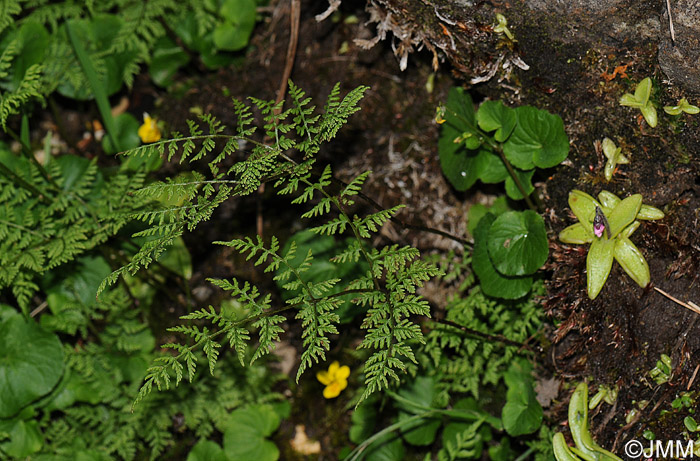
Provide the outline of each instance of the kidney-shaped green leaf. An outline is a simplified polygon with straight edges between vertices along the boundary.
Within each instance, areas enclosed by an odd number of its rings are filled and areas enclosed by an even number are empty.
[[[506,432],[512,436],[518,436],[535,432],[541,425],[543,416],[543,412],[542,408],[538,402],[533,387],[531,372],[531,367],[518,362],[514,362],[504,376],[508,390],[506,396],[506,403],[502,410],[502,415],[503,425]]]
[[[509,137],[516,125],[516,116],[514,110],[506,106],[500,101],[485,101],[479,108],[476,114],[477,121],[480,128],[488,132],[496,130],[494,134],[494,139],[499,142],[504,142]]]
[[[236,51],[244,48],[248,43],[250,36],[255,24],[256,12],[256,2],[253,0],[224,0],[220,12],[225,21],[217,25],[213,33],[214,42],[217,48],[228,51]]]
[[[274,443],[265,439],[276,430],[280,422],[280,418],[271,405],[262,405],[251,405],[234,411],[230,416],[224,434],[224,451],[229,459],[245,459],[265,461],[276,461],[279,457],[279,450]]]
[[[500,273],[509,276],[516,276],[533,274],[544,264],[548,255],[548,245],[543,218],[530,209],[522,212],[513,211],[502,214],[493,222],[488,235],[487,246],[489,255],[494,266]]]
[[[524,190],[526,196],[529,196],[535,189],[532,183],[532,178],[536,170],[524,171],[517,168],[513,168],[514,173]],[[505,182],[505,190],[508,197],[514,200],[519,200],[525,198],[512,176],[508,175]]]
[[[512,134],[503,147],[504,153],[510,162],[517,167],[526,170],[531,169],[535,166],[542,168],[548,168],[559,164],[567,157],[569,149],[569,142],[560,117],[530,106],[523,106],[516,109],[517,124]]]
[[[487,242],[491,227],[496,218],[494,215],[489,213],[482,217],[474,232],[474,247],[472,255],[472,266],[480,281],[482,290],[486,295],[506,299],[516,299],[521,297],[528,293],[532,285],[532,279],[530,276],[516,277],[511,277],[505,276],[497,271],[493,265],[489,256],[487,246]]]
[[[40,397],[49,393],[58,382],[63,372],[63,352],[59,338],[55,335],[44,330],[32,320],[26,321],[23,316],[17,314],[7,317],[0,325],[0,390],[0,418],[8,418],[15,414],[22,408]]]

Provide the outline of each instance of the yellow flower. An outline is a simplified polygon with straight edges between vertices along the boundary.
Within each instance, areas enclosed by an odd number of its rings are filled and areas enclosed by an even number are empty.
[[[147,112],[143,114],[144,123],[140,126],[138,130],[138,134],[141,139],[143,143],[150,143],[158,141],[161,139],[161,133],[158,127],[155,119],[151,118]]]
[[[339,366],[339,361],[334,361],[329,367],[328,371],[322,371],[317,373],[317,379],[326,386],[323,392],[324,398],[329,399],[337,397],[343,389],[344,390],[347,386],[347,379],[350,374],[350,370],[348,366]]]

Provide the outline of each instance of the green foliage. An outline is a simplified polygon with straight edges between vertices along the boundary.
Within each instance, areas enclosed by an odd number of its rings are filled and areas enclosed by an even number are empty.
[[[502,410],[502,417],[504,428],[509,435],[514,436],[533,433],[539,428],[542,422],[543,414],[542,408],[536,399],[534,388],[534,381],[532,377],[532,367],[528,362],[520,360],[512,363],[504,377],[508,390],[506,397],[506,403]]]
[[[0,324],[0,348],[3,352],[3,359],[0,365],[0,385],[4,391],[0,396],[0,418],[9,418],[17,415],[19,411],[30,403],[49,393],[61,377],[63,370],[63,353],[60,342],[57,336],[40,328],[34,321],[28,321],[8,306],[0,305],[0,316],[3,320]]]
[[[684,112],[692,115],[700,113],[700,108],[696,106],[689,103],[686,98],[681,98],[676,106],[664,106],[664,111],[670,115],[679,115]]]
[[[504,374],[518,353],[518,347],[510,345],[500,345],[463,332],[453,326],[435,322],[426,337],[425,353],[430,360],[431,367],[439,374],[441,383],[451,393],[470,393],[478,399],[483,386],[496,385],[502,381]],[[502,338],[519,343],[524,341],[537,332],[544,318],[541,307],[531,298],[544,293],[544,288],[541,283],[536,283],[533,296],[516,301],[501,301],[486,296],[477,286],[466,297],[455,297],[447,302],[445,319],[473,331]]]
[[[618,164],[629,164],[629,160],[625,155],[621,153],[621,148],[618,148],[612,140],[607,137],[603,139],[602,144],[603,153],[607,159],[604,170],[604,174],[607,181],[611,180],[614,172]]]
[[[637,86],[634,95],[626,92],[619,100],[620,105],[631,107],[639,109],[649,126],[653,128],[657,125],[658,120],[656,108],[650,98],[651,93],[653,86],[651,79],[648,77],[642,80]]]
[[[621,200],[609,191],[602,191],[599,195],[600,202],[584,192],[577,190],[572,190],[569,195],[569,206],[579,222],[560,231],[559,238],[563,243],[580,244],[591,243],[587,258],[587,290],[589,298],[596,299],[609,275],[614,257],[631,278],[641,287],[646,287],[651,280],[648,265],[642,254],[629,238],[640,225],[639,220],[650,220],[661,219],[665,216],[662,211],[650,206],[642,204],[642,197],[639,193]],[[597,218],[601,212],[603,223],[596,224]]]
[[[229,64],[236,57],[232,52],[246,47],[256,19],[256,2],[252,0],[230,0],[194,1],[158,0],[146,2],[131,0],[115,0],[107,2],[50,2],[43,0],[27,3],[20,0],[4,1],[0,16],[0,89],[0,124],[5,128],[8,117],[21,111],[23,106],[33,100],[42,100],[56,90],[65,97],[83,100],[98,96],[98,103],[104,105],[107,96],[115,93],[125,84],[130,87],[142,64],[149,64],[154,81],[159,84],[167,84],[179,67],[189,62],[188,54],[198,54],[207,67],[214,68]],[[167,34],[169,28],[186,49],[174,44]],[[106,123],[110,123],[105,108],[100,108]],[[115,130],[107,125],[110,135]]]
[[[588,410],[588,385],[584,382],[578,385],[572,395],[569,403],[568,414],[569,429],[576,446],[572,448],[567,445],[563,435],[561,432],[555,434],[552,439],[554,455],[558,461],[576,461],[593,459],[597,460],[614,461],[622,461],[619,457],[599,446],[592,438],[589,427]]]
[[[18,156],[10,152],[6,145],[0,144],[0,229],[0,288],[10,287],[22,310],[27,314],[31,297],[38,289],[37,278],[47,271],[74,259],[104,242],[126,224],[127,219],[124,215],[144,202],[131,194],[143,184],[144,174],[129,172],[123,169],[107,174],[100,170],[94,161],[67,155],[51,159],[47,164],[41,165],[32,157]]]
[[[262,183],[274,180],[280,196],[292,195],[291,204],[311,206],[301,217],[326,221],[310,230],[320,235],[346,235],[351,238],[343,246],[319,255],[321,264],[351,264],[360,269],[343,278],[334,273],[321,274],[315,268],[317,255],[309,248],[297,258],[297,245],[291,242],[283,251],[274,235],[267,244],[261,237],[214,242],[231,247],[268,272],[275,273],[274,279],[287,292],[285,309],[294,309],[303,329],[303,347],[297,380],[305,370],[326,358],[331,335],[338,333],[339,310],[352,292],[356,306],[368,312],[361,326],[367,333],[358,348],[372,350],[364,368],[366,387],[362,399],[399,381],[399,373],[406,370],[406,362],[415,362],[414,346],[424,341],[421,329],[410,317],[429,315],[428,303],[415,293],[426,281],[440,272],[433,265],[420,260],[417,249],[394,245],[368,249],[367,242],[402,206],[361,216],[351,213],[350,208],[369,173],[363,173],[339,190],[334,187],[330,166],[317,176],[311,171],[320,145],[334,137],[339,129],[358,108],[358,104],[367,87],[359,87],[340,99],[338,84],[332,91],[322,112],[317,114],[304,92],[289,83],[291,107],[283,111],[281,104],[251,98],[252,102],[263,115],[263,130],[273,145],[262,144],[250,138],[256,129],[252,124],[251,108],[241,102],[233,101],[239,124],[234,135],[225,135],[226,127],[209,115],[200,117],[200,123],[190,122],[190,136],[161,141],[129,151],[126,155],[137,156],[166,153],[170,161],[178,151],[180,163],[208,158],[209,176],[195,171],[188,180],[171,179],[144,187],[134,195],[168,202],[164,206],[145,209],[131,216],[150,227],[134,235],[153,237],[136,254],[128,264],[109,275],[101,286],[101,290],[123,275],[147,266],[186,230],[191,230],[208,218],[224,200],[253,193]],[[149,394],[154,385],[160,389],[169,387],[172,373],[177,386],[187,372],[187,379],[192,381],[197,365],[192,352],[201,347],[213,372],[222,345],[215,338],[223,335],[242,361],[253,337],[257,340],[251,363],[270,352],[283,331],[280,325],[286,318],[270,305],[270,295],[262,296],[257,288],[247,282],[211,279],[213,284],[229,292],[249,314],[244,318],[233,320],[210,306],[182,317],[186,320],[206,320],[215,326],[214,330],[196,325],[173,327],[172,331],[191,338],[192,345],[168,344],[176,353],[161,359],[149,369],[137,402]],[[225,168],[223,163],[243,141],[253,146],[248,158]],[[289,156],[296,150],[300,158],[295,160]]]
[[[439,142],[439,151],[442,170],[452,185],[459,191],[469,189],[478,179],[487,184],[505,182],[505,188],[509,197],[516,200],[529,196],[534,190],[531,180],[536,168],[550,168],[560,163],[566,158],[569,148],[568,141],[561,118],[530,106],[525,106],[514,109],[505,106],[499,101],[485,101],[476,112],[470,96],[460,88],[451,88],[444,111],[445,115],[443,127]]]
[[[248,406],[238,409],[231,413],[225,425],[225,430],[223,438],[224,452],[228,459],[252,459],[264,461],[276,461],[279,457],[279,450],[274,443],[266,439],[276,430],[280,423],[280,416],[272,405],[266,404]],[[287,404],[287,415],[290,406]]]

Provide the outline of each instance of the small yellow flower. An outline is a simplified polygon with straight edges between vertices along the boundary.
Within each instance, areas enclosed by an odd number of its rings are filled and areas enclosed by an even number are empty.
[[[317,373],[317,379],[326,386],[323,392],[324,398],[329,399],[337,397],[343,389],[344,390],[347,386],[347,379],[350,374],[350,370],[348,366],[340,366],[338,361],[333,361],[329,367],[328,371],[322,371]]]
[[[143,143],[150,143],[159,141],[161,138],[161,134],[160,130],[157,125],[156,120],[150,117],[148,113],[143,114],[144,123],[140,126],[138,130],[138,134],[141,139]]]

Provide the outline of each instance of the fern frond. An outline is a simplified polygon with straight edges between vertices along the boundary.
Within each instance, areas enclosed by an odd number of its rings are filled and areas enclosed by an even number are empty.
[[[9,116],[19,113],[20,106],[32,99],[44,100],[42,76],[43,68],[41,64],[34,64],[27,69],[17,89],[11,92],[0,94],[0,124],[5,130],[7,120]]]
[[[0,33],[2,33],[7,27],[15,22],[15,20],[12,16],[21,14],[22,9],[20,0],[5,0],[0,5]]]

